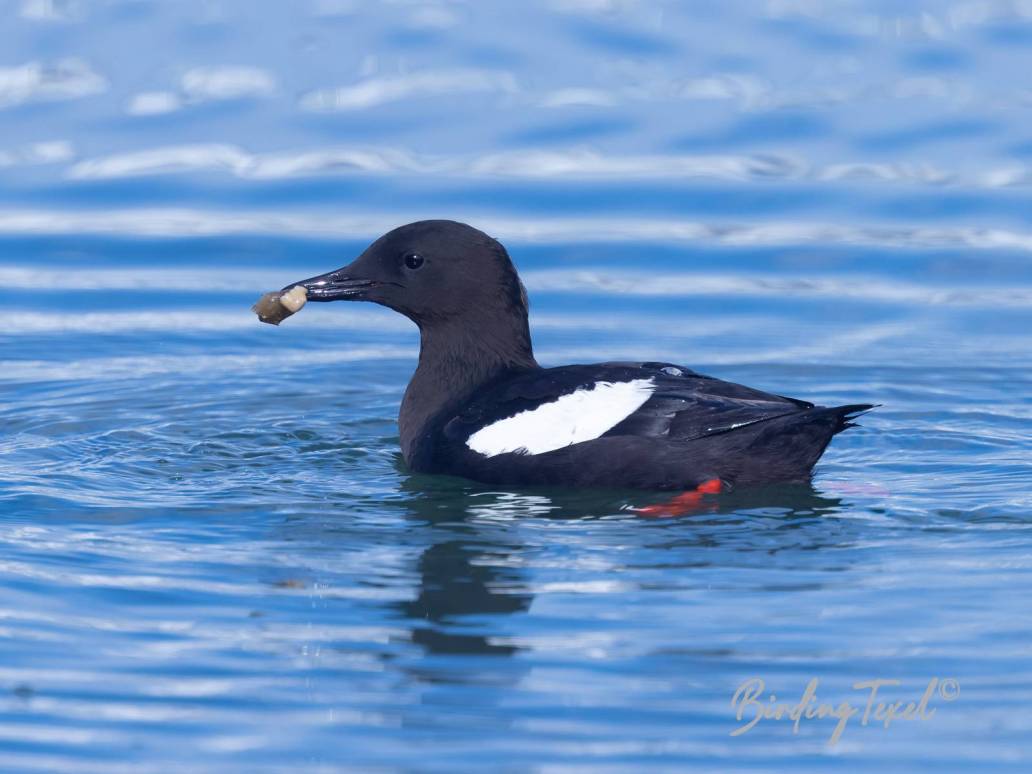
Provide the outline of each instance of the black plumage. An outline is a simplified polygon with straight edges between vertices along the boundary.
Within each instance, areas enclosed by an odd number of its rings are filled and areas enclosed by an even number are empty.
[[[418,324],[421,334],[420,362],[407,389],[399,417],[403,456],[414,471],[459,475],[486,483],[687,490],[717,478],[726,486],[806,480],[834,434],[850,426],[852,419],[873,406],[861,404],[828,408],[719,380],[667,362],[611,363],[540,368],[533,356],[528,323],[526,293],[504,248],[498,241],[467,225],[450,221],[424,221],[401,227],[376,240],[351,266],[297,283],[307,287],[309,301],[370,300],[401,312]],[[470,444],[475,433],[496,423],[601,385],[630,383],[647,385],[647,399],[595,437],[537,453],[524,449],[484,454]]]

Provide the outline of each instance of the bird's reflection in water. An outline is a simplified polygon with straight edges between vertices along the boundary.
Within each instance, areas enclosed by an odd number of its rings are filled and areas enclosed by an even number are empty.
[[[398,610],[415,623],[411,636],[412,642],[433,653],[509,655],[515,650],[515,646],[492,643],[487,634],[461,631],[466,617],[517,613],[528,609],[532,598],[530,594],[515,592],[520,580],[516,572],[484,561],[486,550],[494,554],[493,561],[504,557],[497,546],[488,549],[475,541],[452,539],[430,545],[417,562],[420,579],[419,592],[415,599],[397,604]]]
[[[514,492],[492,491],[453,479],[413,476],[402,485],[412,498],[405,503],[411,518],[429,528],[430,544],[423,549],[417,564],[419,582],[414,599],[392,604],[411,625],[411,640],[429,654],[510,656],[520,649],[504,636],[506,628],[498,618],[528,611],[533,600],[532,581],[525,568],[527,546],[521,541],[518,523],[526,519],[633,519],[626,505],[647,501],[647,493],[588,492],[567,490]],[[689,540],[697,540],[700,547],[720,544],[720,519],[749,520],[749,511],[776,516],[788,530],[842,509],[841,499],[823,496],[809,484],[749,490],[708,498],[696,512],[683,514],[667,523],[700,528]],[[443,675],[424,673],[422,678],[440,681]]]
[[[428,525],[433,541],[423,551],[417,563],[419,586],[414,599],[394,604],[397,610],[412,623],[411,641],[432,654],[450,654],[507,656],[517,651],[517,646],[498,641],[497,617],[528,611],[533,597],[519,567],[519,557],[524,548],[515,531],[496,523],[531,516],[546,516],[554,508],[546,496],[475,490],[463,485],[453,486],[450,480],[436,481],[414,476],[403,487],[414,496],[407,504],[411,517]],[[485,626],[491,627],[492,633],[482,631]]]
[[[809,483],[793,483],[740,489],[723,494],[704,502],[698,512],[716,515],[738,514],[747,518],[752,511],[781,516],[787,528],[813,517],[832,515],[843,510],[842,497],[826,495]]]

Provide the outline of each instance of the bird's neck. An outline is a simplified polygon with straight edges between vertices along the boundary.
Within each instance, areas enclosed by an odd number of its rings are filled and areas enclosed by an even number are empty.
[[[458,409],[480,387],[506,373],[539,368],[533,355],[526,312],[509,320],[476,321],[468,319],[441,322],[421,327],[421,345],[418,366],[405,392],[399,415],[399,427],[402,452],[410,466],[428,435],[434,431],[434,421],[445,413]]]

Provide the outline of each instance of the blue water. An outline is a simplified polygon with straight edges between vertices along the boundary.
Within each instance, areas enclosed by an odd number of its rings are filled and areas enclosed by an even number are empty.
[[[658,2],[563,0],[514,4],[449,2],[148,3],[125,0],[9,0],[0,11],[0,772],[397,771],[786,771],[1029,771],[1032,755],[1032,270],[1032,13],[1023,2]],[[248,308],[261,292],[345,264],[386,228],[429,216],[467,220],[505,241],[530,290],[537,355],[545,365],[613,359],[667,360],[813,402],[884,404],[830,446],[812,484],[725,496],[682,518],[642,520],[624,507],[654,501],[649,493],[502,490],[408,473],[398,457],[395,412],[418,351],[415,328],[381,308],[338,304],[312,306],[277,328],[259,325]],[[864,680],[899,680],[879,697],[917,702],[934,678],[925,719],[849,722],[834,745],[835,719],[765,720],[741,735],[731,697],[753,677],[789,706],[816,677],[818,702],[865,706]]]

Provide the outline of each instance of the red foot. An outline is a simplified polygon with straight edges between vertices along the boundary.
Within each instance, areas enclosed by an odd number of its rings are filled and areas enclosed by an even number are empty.
[[[703,501],[703,495],[710,494],[720,494],[722,487],[720,479],[714,478],[704,482],[692,490],[678,495],[666,503],[630,509],[645,518],[657,518],[679,516],[697,510]]]

